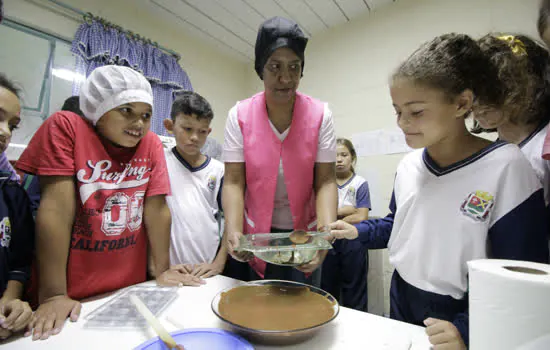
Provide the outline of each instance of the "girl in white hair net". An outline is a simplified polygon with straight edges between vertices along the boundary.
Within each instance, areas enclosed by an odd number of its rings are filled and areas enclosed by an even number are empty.
[[[85,118],[68,111],[55,112],[40,126],[16,165],[23,171],[39,176],[42,196],[36,220],[37,227],[38,297],[40,305],[31,324],[34,340],[47,338],[60,332],[67,317],[74,321],[78,319],[81,307],[79,300],[146,281],[148,242],[152,258],[152,272],[159,284],[196,285],[203,283],[199,278],[169,268],[169,241],[171,218],[165,199],[170,192],[169,180],[161,141],[150,129],[153,101],[151,86],[143,76],[130,68],[118,66],[104,66],[93,71],[83,85],[80,95],[80,106]]]

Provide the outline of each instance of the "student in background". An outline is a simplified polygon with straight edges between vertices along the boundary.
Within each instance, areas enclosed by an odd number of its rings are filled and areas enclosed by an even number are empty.
[[[34,340],[47,338],[60,332],[67,318],[77,321],[81,308],[79,300],[146,281],[148,244],[154,263],[154,276],[159,284],[168,285],[192,283],[196,278],[180,271],[169,269],[170,212],[164,198],[171,192],[161,142],[157,136],[149,130],[152,114],[153,98],[150,84],[141,74],[127,67],[115,66],[103,66],[94,70],[83,84],[79,102],[86,118],[64,111],[55,113],[43,122],[16,164],[22,171],[39,176],[40,186],[42,190],[41,201],[37,216],[37,258],[40,305],[31,324]]]
[[[15,181],[19,181],[20,177],[14,168],[11,162],[9,161],[6,152],[7,148],[6,146],[0,154],[0,171],[2,172],[9,173],[10,180]],[[9,86],[15,91],[19,101],[19,90],[17,90],[13,82],[9,81],[6,76],[2,74],[1,79],[1,86]]]
[[[187,91],[177,95],[172,107],[171,118],[164,121],[165,128],[175,136],[176,146],[170,149],[165,149],[165,153],[172,194],[166,198],[171,212],[172,220],[170,255],[171,266],[183,264],[183,268],[194,276],[205,278],[215,276],[223,271],[227,257],[227,248],[221,242],[219,219],[221,212],[221,191],[223,182],[224,164],[200,152],[211,130],[210,125],[214,116],[210,105],[206,99],[194,92]]]
[[[548,48],[550,48],[550,0],[541,0],[540,4],[537,24],[538,32],[540,36],[543,40]],[[550,132],[547,134],[543,145],[542,156],[545,160],[550,160]]]
[[[74,113],[82,117],[84,117],[84,115],[81,109],[80,110],[79,100],[79,96],[71,96],[65,100],[63,105],[61,109],[63,111],[69,111]]]
[[[504,90],[495,67],[473,39],[463,34],[445,34],[423,45],[398,67],[390,80],[390,91],[399,126],[405,134],[407,144],[416,150],[405,156],[398,166],[390,206],[391,213],[385,218],[364,221],[354,226],[342,221],[330,225],[334,237],[352,239],[357,237],[370,249],[388,248],[390,262],[395,268],[391,284],[390,298],[391,318],[419,325],[425,325],[431,343],[437,347],[452,349],[465,349],[469,342],[468,329],[467,261],[486,258],[512,259],[542,262],[548,262],[547,228],[543,191],[539,181],[526,159],[516,145],[500,141],[494,143],[474,135],[467,130],[464,119],[468,117],[475,99],[482,105],[500,107],[504,99]]]
[[[3,171],[0,174],[0,315],[0,339],[5,339],[16,333],[25,329],[31,320],[32,316],[32,311],[28,303],[21,301],[25,285],[29,278],[34,242],[34,223],[31,212],[29,200],[25,192],[17,182],[11,179],[11,173]],[[20,114],[21,110],[19,98],[19,89],[0,72],[0,153],[5,151],[11,139],[12,133],[18,126],[21,120]]]
[[[541,38],[546,44],[550,48],[550,29],[549,31],[550,23],[550,0],[541,0],[540,3],[538,18],[537,25],[538,32]]]
[[[546,49],[527,36],[500,33],[486,35],[477,41],[480,47],[489,57],[498,70],[499,78],[505,88],[505,102],[501,109],[497,109],[475,103],[473,110],[477,125],[472,132],[483,131],[487,132],[496,131],[499,139],[518,145],[531,164],[544,189],[545,203],[547,207],[546,221],[550,222],[550,160],[546,160],[541,157],[546,136],[549,132],[550,110],[550,82],[548,78],[548,70],[550,62],[550,54]]]
[[[329,251],[322,267],[322,275],[321,288],[333,295],[343,306],[367,312],[368,300],[367,287],[368,251],[358,239],[354,240],[338,240],[334,242],[333,249]],[[351,224],[355,224],[367,219],[371,206],[369,189],[367,181],[362,177],[356,174],[354,168],[357,158],[356,152],[351,141],[343,138],[337,138],[336,177],[338,188],[338,219],[343,220]]]

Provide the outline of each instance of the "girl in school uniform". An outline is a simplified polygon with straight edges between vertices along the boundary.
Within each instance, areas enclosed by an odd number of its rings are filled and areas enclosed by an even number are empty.
[[[481,50],[487,54],[498,71],[499,78],[504,86],[506,98],[501,109],[474,103],[473,109],[476,125],[473,132],[498,132],[498,139],[517,144],[530,162],[544,188],[546,204],[550,203],[550,163],[540,157],[545,137],[548,131],[550,116],[550,82],[546,76],[550,61],[550,55],[546,49],[525,35],[498,34],[488,34],[478,40]]]
[[[224,150],[225,174],[222,198],[226,230],[225,241],[233,258],[241,261],[248,260],[251,268],[229,259],[226,274],[244,280],[263,278],[282,279],[318,284],[319,273],[309,276],[303,274],[312,272],[324,261],[327,251],[320,252],[312,262],[296,269],[269,264],[263,261],[234,253],[243,234],[265,233],[298,230],[315,230],[328,224],[336,219],[337,203],[337,192],[334,169],[336,155],[335,137],[331,112],[326,104],[297,91],[303,71],[307,39],[296,22],[280,17],[275,17],[265,21],[259,29],[255,49],[255,70],[264,83],[264,91],[236,104],[229,112],[225,132]]]
[[[542,0],[540,3],[538,18],[537,23],[538,32],[541,38],[549,49],[550,47],[550,25],[549,27],[550,19],[550,0]],[[543,146],[542,153],[542,158],[546,160],[550,160],[550,130],[546,135]]]
[[[502,106],[504,95],[496,69],[474,40],[463,34],[445,34],[423,45],[398,67],[390,80],[390,91],[399,126],[404,132],[407,144],[416,150],[405,156],[398,166],[390,208],[391,213],[382,219],[364,221],[354,226],[344,221],[339,221],[330,225],[334,237],[352,239],[356,237],[370,249],[388,248],[390,262],[395,268],[391,284],[390,299],[390,315],[394,319],[425,326],[431,343],[437,348],[464,349],[468,346],[468,294],[467,261],[486,258],[515,259],[542,262],[548,262],[548,248],[546,241],[547,224],[544,218],[545,205],[541,185],[522,153],[515,145],[500,141],[494,143],[471,134],[463,121],[470,113],[474,99],[485,105]]]
[[[507,34],[488,34],[477,41],[480,47],[489,57],[497,69],[499,77],[504,87],[506,98],[503,105],[500,109],[475,103],[473,110],[477,125],[472,132],[486,131],[490,132],[494,131],[498,132],[498,139],[517,144],[532,166],[544,190],[544,196],[547,209],[546,219],[550,223],[550,160],[546,160],[541,157],[546,137],[549,131],[550,111],[550,82],[547,77],[550,60],[550,55],[546,49],[527,36]]]
[[[330,250],[323,264],[321,285],[322,289],[333,295],[343,306],[362,311],[367,311],[368,300],[367,289],[368,251],[358,240],[338,240],[333,245],[334,249]],[[369,188],[367,181],[355,173],[354,165],[357,159],[355,148],[350,140],[343,138],[337,138],[336,174],[338,189],[338,218],[352,224],[367,220],[371,206]]]

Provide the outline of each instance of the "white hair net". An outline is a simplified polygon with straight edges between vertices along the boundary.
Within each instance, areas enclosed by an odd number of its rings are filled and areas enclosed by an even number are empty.
[[[138,72],[128,67],[111,65],[95,68],[83,84],[80,91],[80,107],[85,117],[95,125],[100,118],[107,112],[117,107],[127,103],[140,102],[146,103],[153,106],[153,98],[151,86],[144,76]]]

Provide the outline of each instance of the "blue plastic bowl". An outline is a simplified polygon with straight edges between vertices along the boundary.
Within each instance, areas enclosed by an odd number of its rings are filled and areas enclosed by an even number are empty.
[[[243,338],[233,333],[221,329],[207,328],[201,329],[189,329],[177,331],[170,333],[176,342],[184,346],[186,350],[254,350],[253,346]],[[156,337],[136,347],[134,350],[168,350],[167,346],[161,341],[159,337]]]

